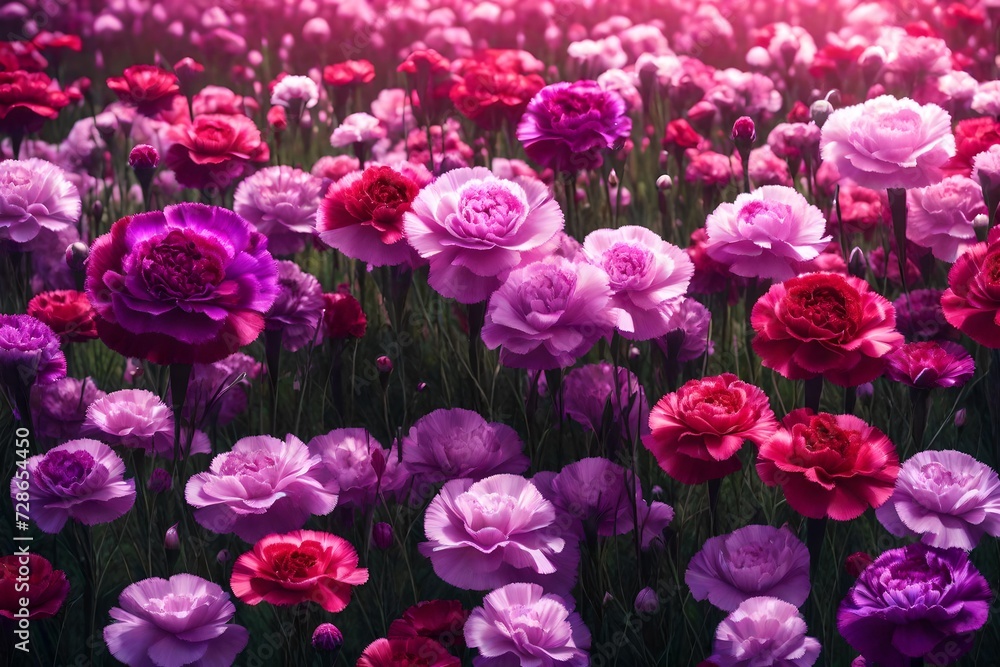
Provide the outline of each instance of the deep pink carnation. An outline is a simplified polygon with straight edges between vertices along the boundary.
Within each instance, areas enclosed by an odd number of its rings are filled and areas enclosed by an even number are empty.
[[[866,282],[857,278],[828,273],[811,273],[772,286],[754,305],[750,322],[756,333],[752,346],[764,365],[793,380],[814,378],[820,375],[840,386],[856,386],[872,380],[883,372],[885,361],[884,356],[903,343],[902,335],[895,330],[895,312],[890,302],[870,288]]]
[[[124,356],[139,357],[160,364],[216,362],[256,339],[264,326],[264,316],[278,294],[277,265],[267,249],[266,239],[237,214],[222,208],[184,202],[158,211],[125,217],[113,224],[111,232],[95,240],[87,265],[86,292],[96,311],[99,336],[107,345]]]
[[[907,190],[907,206],[908,210],[906,231],[907,239],[918,245],[930,249],[936,259],[952,263],[966,250],[977,243],[975,225],[986,225],[988,210],[983,201],[982,188],[978,182],[964,176],[950,176],[935,184],[923,188]],[[982,223],[976,221],[979,216]]]
[[[49,384],[65,377],[67,368],[65,356],[60,347],[60,341],[56,334],[50,327],[34,317],[23,314],[0,314],[0,386],[10,391],[18,391],[33,384]]]
[[[645,227],[626,226],[616,229],[600,229],[590,233],[584,240],[583,249],[588,260],[606,272],[613,295],[611,305],[616,321],[616,327],[623,337],[635,340],[647,340],[661,336],[669,331],[671,319],[675,313],[676,298],[684,295],[694,272],[694,266],[687,254],[678,247],[664,241],[655,233]]]
[[[974,245],[959,257],[949,272],[949,287],[942,296],[941,303],[946,321],[978,343],[990,348],[1000,348],[1000,227],[994,227],[987,242]]]
[[[442,295],[466,303],[485,301],[499,286],[510,270],[522,263],[525,255],[548,243],[563,227],[563,214],[548,188],[540,181],[528,178],[499,179],[484,167],[454,169],[420,191],[404,219],[406,239],[419,255],[430,262],[429,284]]]
[[[975,362],[966,350],[957,343],[949,341],[928,341],[922,342],[907,343],[885,357],[888,361],[886,375],[889,379],[917,388],[960,387],[971,379],[975,371]]]
[[[263,141],[259,130],[251,119],[244,115],[206,114],[195,116],[193,122],[174,125],[167,133],[167,138],[173,142],[165,157],[166,166],[174,172],[180,185],[198,189],[215,188],[221,190],[229,187],[234,181],[248,173],[256,166],[267,162],[270,156],[268,145]]]

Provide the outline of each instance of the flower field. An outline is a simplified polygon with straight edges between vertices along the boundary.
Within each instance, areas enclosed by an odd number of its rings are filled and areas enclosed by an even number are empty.
[[[710,0],[489,0],[18,0],[0,5],[0,473],[0,665],[47,667],[321,666],[362,667],[889,667],[1000,666],[1000,5],[992,0]]]

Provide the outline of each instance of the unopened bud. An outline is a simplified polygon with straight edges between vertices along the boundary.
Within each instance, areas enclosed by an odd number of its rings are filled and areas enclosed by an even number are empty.
[[[822,99],[814,101],[810,107],[810,115],[812,120],[818,127],[822,127],[833,111],[833,107],[831,103],[825,99]]]
[[[172,486],[172,479],[169,471],[162,468],[157,468],[153,470],[147,483],[147,488],[151,493],[160,494],[169,491]]]
[[[734,143],[741,154],[745,151],[748,152],[757,139],[754,121],[749,116],[742,116],[736,120],[733,126],[731,136]]]
[[[845,560],[845,569],[851,576],[856,578],[873,562],[873,558],[868,554],[864,552],[857,552],[848,556]]]
[[[393,531],[391,525],[385,522],[377,522],[373,527],[373,532],[372,536],[375,546],[379,549],[384,551],[390,549],[393,543]]]
[[[634,608],[636,612],[646,614],[652,614],[658,611],[660,604],[657,596],[654,590],[649,587],[644,587],[637,595],[634,602]]]
[[[671,190],[673,184],[672,179],[668,174],[664,174],[657,178],[656,185],[661,192],[665,192]]]
[[[177,528],[178,524],[175,524],[166,530],[164,541],[164,549],[171,551],[178,550],[180,547],[180,541]]]
[[[222,549],[217,553],[216,558],[217,563],[224,564],[231,559],[231,554],[228,549]]]
[[[153,171],[158,167],[160,160],[160,156],[156,148],[147,144],[139,144],[132,148],[129,155],[128,162],[130,167],[137,172],[144,171]]]
[[[608,180],[608,185],[613,188],[618,186],[620,182],[615,170],[612,169],[609,175]]]
[[[90,253],[89,247],[85,243],[77,241],[68,246],[65,252],[65,261],[71,270],[77,272],[82,272],[86,261]]]
[[[341,632],[336,626],[331,623],[321,623],[315,630],[312,636],[312,647],[318,651],[322,651],[336,653],[340,650],[344,642],[344,638]]]
[[[962,409],[957,410],[954,417],[954,423],[957,428],[961,428],[965,426],[967,419],[967,412],[965,408],[960,408]]]

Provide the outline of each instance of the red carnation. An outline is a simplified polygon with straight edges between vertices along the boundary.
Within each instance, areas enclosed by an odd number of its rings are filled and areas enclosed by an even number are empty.
[[[175,172],[178,182],[185,187],[202,189],[210,185],[225,188],[251,170],[253,163],[266,163],[270,156],[267,144],[263,141],[259,130],[250,118],[241,115],[207,114],[195,117],[193,124],[173,126],[168,132],[168,138],[174,143],[166,154],[166,166]]]
[[[432,600],[419,602],[405,611],[400,619],[394,620],[389,627],[388,638],[425,637],[436,641],[447,647],[455,646],[464,647],[464,626],[469,614],[458,600]]]
[[[323,70],[323,79],[326,84],[335,87],[354,86],[371,82],[375,75],[375,69],[371,62],[364,60],[350,60],[326,66]]]
[[[947,175],[961,175],[970,176],[972,169],[972,161],[975,156],[985,151],[991,146],[1000,143],[1000,123],[989,117],[978,117],[959,121],[956,126],[954,132],[956,144],[956,153],[943,167]]]
[[[977,342],[989,348],[1000,349],[1000,227],[996,227],[991,231],[987,242],[975,245],[959,256],[948,275],[949,287],[942,296],[941,303],[945,318],[949,323]]]
[[[80,342],[98,337],[95,319],[95,312],[86,294],[75,290],[61,290],[41,293],[32,298],[27,306],[27,313],[45,323],[65,342]]]
[[[848,521],[858,517],[869,507],[879,507],[892,495],[899,470],[899,461],[894,445],[884,433],[852,415],[817,414],[805,408],[790,412],[782,421],[782,428],[759,449],[757,470],[763,482],[769,486],[780,485],[790,506],[805,517],[817,519],[827,517],[840,521]]]
[[[460,667],[461,661],[446,650],[439,642],[423,637],[413,637],[411,638],[382,638],[375,641],[367,647],[357,661],[357,667]]]
[[[723,477],[741,468],[738,453],[747,439],[760,446],[773,435],[778,426],[765,394],[760,388],[740,381],[736,375],[728,374],[689,381],[676,392],[665,395],[650,412],[649,423],[651,433],[643,437],[643,443],[656,457],[660,465],[671,477],[685,484],[697,484]]]
[[[500,129],[505,119],[509,127],[514,127],[523,114],[532,97],[545,86],[545,81],[537,74],[525,74],[503,70],[491,63],[472,61],[466,61],[460,68],[460,79],[450,90],[450,98],[458,111],[483,128],[489,130]]]
[[[870,289],[866,282],[857,278],[831,273],[810,273],[775,285],[753,306],[751,324],[757,334],[751,344],[764,365],[793,380],[810,379],[821,375],[835,384],[848,387],[867,383],[882,374],[885,364],[884,356],[902,344],[904,338],[895,328],[895,310],[890,302]]]
[[[12,620],[22,607],[20,602],[21,598],[28,598],[28,619],[42,619],[54,616],[60,609],[70,589],[70,585],[63,570],[54,570],[49,560],[39,555],[29,554],[25,556],[11,555],[0,558],[0,615]],[[22,578],[23,570],[27,571],[27,578]]]
[[[0,130],[14,136],[19,136],[40,130],[45,120],[57,118],[60,110],[70,103],[69,97],[43,72],[14,71],[0,72]]]
[[[118,97],[124,103],[136,106],[137,111],[141,114],[150,116],[172,107],[174,97],[180,93],[179,80],[173,73],[152,65],[135,65],[125,69],[121,77],[108,77],[107,85]]]
[[[323,294],[324,309],[323,318],[324,335],[328,338],[334,339],[361,338],[366,334],[367,319],[359,302],[352,295],[342,292],[335,292]]]
[[[665,131],[665,135],[662,141],[662,148],[673,154],[682,155],[686,149],[696,148],[701,145],[704,139],[685,119],[676,119],[668,123]]]
[[[456,81],[456,77],[452,74],[450,62],[439,53],[432,49],[414,51],[398,66],[397,71],[406,74],[414,114],[421,124],[428,124],[442,117],[450,101],[450,92]]]

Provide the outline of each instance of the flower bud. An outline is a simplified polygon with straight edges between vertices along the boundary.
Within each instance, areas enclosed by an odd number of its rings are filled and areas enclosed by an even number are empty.
[[[613,168],[609,174],[608,181],[608,185],[613,188],[618,186],[620,182],[615,170]]]
[[[851,576],[856,578],[873,562],[873,558],[868,554],[864,552],[857,552],[848,556],[845,560],[845,569]]]
[[[375,363],[381,385],[383,390],[387,388],[390,376],[393,370],[393,361],[387,356],[384,355],[377,358]]]
[[[419,394],[420,393],[424,392],[427,388],[428,384],[422,381],[417,384],[416,390]]]
[[[164,539],[164,548],[169,551],[174,551],[180,549],[180,541],[177,528],[178,524],[175,523],[174,525],[167,529]]]
[[[370,464],[378,479],[380,480],[386,468],[386,458],[384,452],[380,448],[376,448],[371,452],[370,459]]]
[[[393,531],[391,525],[385,522],[376,522],[373,527],[373,542],[377,548],[384,551],[390,549],[393,543]]]
[[[103,218],[103,203],[98,199],[93,202],[91,210],[91,217],[94,229],[98,228]]]
[[[606,607],[609,603],[613,601],[614,599],[610,592],[605,592],[602,602],[602,605]]]
[[[957,428],[961,428],[965,426],[967,419],[967,412],[965,408],[960,408],[962,409],[957,410],[954,417],[954,423]]]
[[[813,121],[818,127],[822,127],[834,109],[831,103],[825,99],[821,99],[814,101],[810,107],[810,116]]]
[[[672,179],[668,174],[664,174],[657,178],[656,186],[661,192],[665,192],[671,190],[673,184]]]
[[[169,471],[162,468],[157,468],[153,470],[147,483],[147,488],[151,493],[158,494],[164,493],[170,490],[172,486],[172,479]]]
[[[660,604],[657,596],[654,590],[649,587],[644,587],[637,595],[634,602],[634,608],[636,612],[643,614],[652,614],[658,611]]]
[[[137,172],[152,171],[158,167],[160,160],[160,156],[156,148],[147,144],[138,144],[131,149],[128,159],[128,163],[131,168]]]
[[[344,642],[344,638],[341,632],[336,626],[331,623],[321,623],[315,630],[312,636],[312,647],[318,651],[332,652],[334,653],[339,652]]]
[[[90,248],[83,242],[78,241],[69,245],[65,252],[65,260],[70,269],[75,272],[82,272],[86,261],[90,253]]]
[[[754,122],[749,116],[742,116],[735,121],[732,130],[731,137],[741,155],[745,152],[748,154],[757,137]]]
[[[267,119],[268,123],[275,132],[281,132],[287,129],[288,124],[287,117],[284,107],[278,106],[272,106],[267,114]]]
[[[222,549],[217,553],[216,558],[217,563],[224,564],[231,559],[231,555],[228,549]]]

